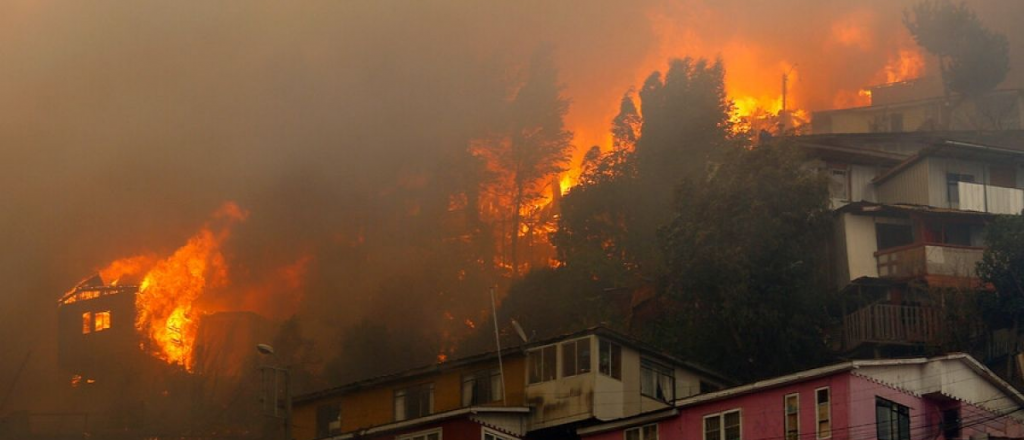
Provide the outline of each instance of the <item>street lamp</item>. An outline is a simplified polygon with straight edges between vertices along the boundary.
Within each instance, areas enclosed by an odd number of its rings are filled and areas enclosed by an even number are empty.
[[[290,371],[285,367],[266,365],[260,366],[262,382],[264,388],[263,405],[264,413],[274,418],[283,419],[284,426],[285,440],[292,440],[291,431],[291,422],[292,408],[290,382]],[[261,343],[256,345],[257,352],[265,356],[273,356],[279,364],[280,360],[275,353],[274,348],[270,345]],[[279,401],[281,400],[279,394],[281,390],[280,383],[283,383],[284,412],[281,415]],[[268,383],[267,375],[273,375],[273,390],[272,392],[265,387]],[[273,403],[269,409],[266,404],[268,400]]]

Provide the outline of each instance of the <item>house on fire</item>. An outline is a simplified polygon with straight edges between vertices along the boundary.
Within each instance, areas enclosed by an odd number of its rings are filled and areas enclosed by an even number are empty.
[[[848,440],[865,439],[892,440],[1013,439],[1024,438],[1024,396],[967,354],[954,354],[933,358],[897,359],[851,361],[765,380],[751,384],[677,400],[671,408],[580,428],[576,432],[583,440],[738,440],[765,439],[791,440],[812,439]]]
[[[580,427],[672,407],[674,400],[722,388],[730,383],[728,379],[697,365],[679,360],[613,331],[599,327],[502,350],[500,361],[496,352],[459,359],[299,396],[294,399],[293,429],[296,440],[359,438],[417,440],[465,439],[504,440],[527,438],[562,438]]]
[[[990,134],[943,132],[812,135],[791,138],[811,157],[811,165],[828,174],[835,219],[832,278],[847,304],[838,348],[849,355],[903,355],[921,353],[924,348],[938,346],[942,341],[942,303],[935,293],[944,290],[976,290],[981,285],[974,268],[985,250],[984,227],[998,215],[1019,215],[1024,207],[1024,131],[1004,131]],[[988,348],[977,356],[986,362],[1011,353]]]

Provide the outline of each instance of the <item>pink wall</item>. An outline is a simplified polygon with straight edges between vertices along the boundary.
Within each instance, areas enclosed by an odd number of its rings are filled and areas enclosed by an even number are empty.
[[[679,416],[659,422],[659,440],[703,440],[703,416],[736,409],[741,409],[742,440],[784,440],[784,395],[799,393],[800,440],[816,440],[815,389],[830,387],[832,407],[832,434],[829,440],[868,440],[876,438],[875,398],[880,397],[910,407],[911,439],[942,440],[940,424],[943,410],[947,405],[957,405],[956,401],[940,402],[919,397],[844,371],[835,375],[708,403],[681,408]],[[968,404],[961,404],[961,417],[965,426],[960,438],[968,438],[972,433],[987,432],[994,435],[1019,436],[1024,433],[1020,424],[1005,417],[992,419],[992,413]],[[620,440],[624,439],[622,429],[586,437],[587,440]]]

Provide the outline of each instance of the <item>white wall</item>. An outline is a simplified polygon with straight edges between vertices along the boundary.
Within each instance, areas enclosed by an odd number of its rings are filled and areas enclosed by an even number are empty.
[[[878,277],[877,261],[874,254],[877,250],[877,242],[874,217],[842,213],[840,225],[842,226],[846,265],[846,282],[840,284],[845,285],[850,281],[862,277]]]

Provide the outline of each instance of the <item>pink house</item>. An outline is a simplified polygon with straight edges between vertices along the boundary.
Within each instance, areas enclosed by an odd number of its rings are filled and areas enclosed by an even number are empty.
[[[1024,438],[1024,396],[967,354],[954,354],[935,358],[853,361],[678,400],[672,408],[579,429],[577,433],[586,440],[850,440],[924,440]]]

